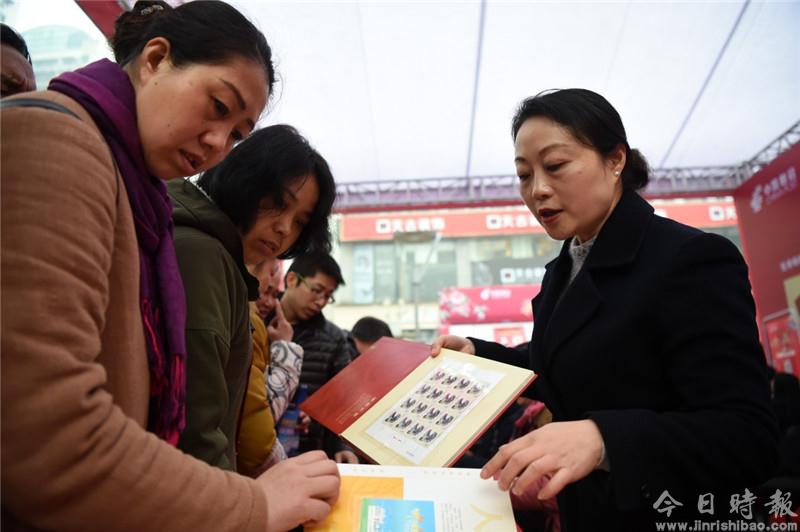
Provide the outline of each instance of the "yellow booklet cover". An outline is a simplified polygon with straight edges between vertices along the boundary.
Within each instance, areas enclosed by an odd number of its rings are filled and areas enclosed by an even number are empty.
[[[499,489],[495,481],[479,479],[479,469],[436,468],[339,464],[341,479],[340,497],[326,520],[317,526],[305,527],[305,531],[322,532],[515,532],[516,528],[509,495]]]

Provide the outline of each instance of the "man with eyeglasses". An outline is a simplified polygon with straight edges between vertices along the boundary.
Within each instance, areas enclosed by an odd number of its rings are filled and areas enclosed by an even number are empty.
[[[284,315],[294,329],[293,342],[303,347],[304,355],[299,384],[307,384],[309,394],[313,393],[342,369],[354,358],[355,354],[343,331],[324,317],[322,310],[328,304],[334,302],[334,293],[339,286],[345,284],[340,267],[328,253],[313,253],[296,258],[289,267],[285,279],[285,291],[280,301]],[[300,453],[310,450],[321,449],[338,462],[358,463],[356,455],[334,434],[312,420],[308,433],[300,437]]]

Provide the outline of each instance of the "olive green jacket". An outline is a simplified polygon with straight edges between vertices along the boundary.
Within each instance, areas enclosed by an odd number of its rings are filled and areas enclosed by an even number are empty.
[[[258,281],[248,273],[243,262],[241,236],[234,224],[200,189],[190,182],[181,180],[168,184],[168,191],[173,203],[173,219],[175,223],[175,248],[186,294],[187,308],[186,338],[187,352],[187,398],[186,427],[177,445],[186,452],[212,465],[229,470],[236,469],[236,437],[241,408],[246,389],[251,357],[251,339],[248,300],[257,298]]]

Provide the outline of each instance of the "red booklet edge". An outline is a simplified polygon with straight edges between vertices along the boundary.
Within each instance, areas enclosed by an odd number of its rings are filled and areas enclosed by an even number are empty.
[[[397,385],[430,356],[430,346],[425,344],[384,337],[349,364],[302,403],[300,409],[334,433],[339,435],[358,419],[376,402]],[[349,394],[349,383],[355,381],[365,390],[365,395],[354,398]]]
[[[476,432],[473,438],[466,442],[454,457],[450,461],[445,464],[445,467],[450,467],[462,457],[497,421],[510,407],[525,391],[533,382],[539,374],[533,373],[520,387],[517,393],[509,397],[507,401],[499,408],[494,416],[486,422],[483,428]]]

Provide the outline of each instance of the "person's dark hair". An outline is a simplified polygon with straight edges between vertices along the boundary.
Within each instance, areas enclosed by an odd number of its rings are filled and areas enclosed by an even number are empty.
[[[365,343],[373,343],[383,337],[393,337],[391,330],[388,324],[377,318],[368,316],[360,319],[355,323],[351,331],[353,337]]]
[[[9,45],[16,50],[32,65],[32,61],[26,43],[20,34],[10,27],[3,23],[0,23],[0,38],[1,44]]]
[[[609,155],[620,145],[624,145],[626,152],[626,163],[621,175],[622,184],[625,189],[638,190],[647,186],[649,178],[649,169],[646,159],[639,151],[630,147],[622,121],[616,109],[602,96],[590,90],[573,88],[569,89],[545,91],[524,100],[520,103],[512,121],[512,136],[515,141],[517,134],[523,123],[530,118],[541,117],[547,118],[564,127],[580,142],[595,150],[605,158]]]
[[[304,277],[312,277],[320,272],[334,279],[338,287],[346,284],[342,275],[341,270],[338,264],[328,252],[315,252],[314,253],[304,254],[299,256],[292,262],[287,271],[287,277],[290,272],[294,272]]]
[[[114,36],[110,40],[116,62],[123,66],[134,60],[142,51],[147,42],[156,37],[162,37],[170,41],[170,62],[177,67],[189,64],[220,64],[235,57],[241,57],[263,65],[267,76],[268,88],[271,95],[275,76],[271,50],[263,34],[235,8],[222,1],[210,0],[188,2],[175,8],[161,0],[139,0],[129,12],[125,12],[116,19]]]
[[[256,131],[235,147],[221,163],[203,173],[197,183],[242,232],[246,233],[253,225],[260,209],[264,208],[263,200],[267,199],[270,208],[279,209],[285,207],[289,187],[298,180],[304,179],[309,175],[316,179],[319,190],[319,198],[306,225],[295,243],[278,258],[285,259],[317,251],[329,252],[331,246],[330,241],[329,219],[336,193],[334,179],[326,161],[295,128],[287,125],[275,125]]]

